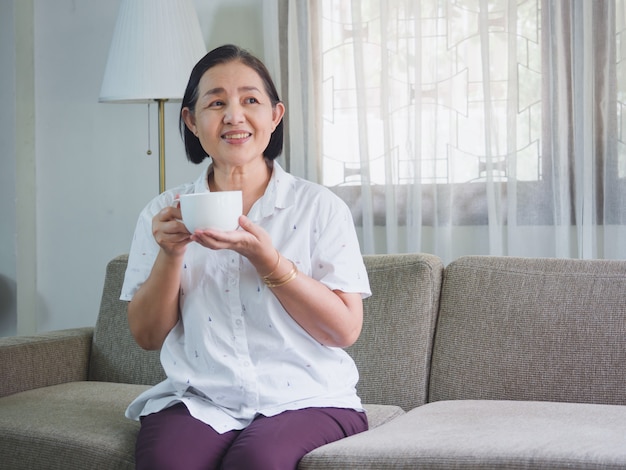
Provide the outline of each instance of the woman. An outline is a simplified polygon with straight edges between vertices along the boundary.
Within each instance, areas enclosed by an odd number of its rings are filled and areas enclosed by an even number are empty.
[[[274,160],[282,150],[284,106],[265,67],[256,57],[230,44],[209,52],[193,69],[181,107],[181,128],[188,157],[195,164],[210,156],[211,164],[195,182],[165,192],[150,202],[140,215],[132,245],[121,298],[128,301],[129,327],[138,344],[146,349],[161,349],[161,361],[168,379],[140,395],[128,408],[127,417],[142,420],[136,446],[137,469],[294,469],[303,455],[324,444],[366,430],[368,421],[355,390],[358,374],[353,361],[343,349],[356,341],[362,326],[362,298],[371,294],[350,212],[345,204],[325,188],[287,174]],[[241,189],[244,209],[237,230],[228,232],[210,230],[187,232],[175,199],[180,194]]]

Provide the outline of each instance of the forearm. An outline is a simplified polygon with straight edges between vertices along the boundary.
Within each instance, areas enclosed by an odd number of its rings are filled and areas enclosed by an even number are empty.
[[[318,281],[298,271],[296,276],[283,285],[271,287],[275,295],[292,318],[313,337],[322,344],[334,347],[348,347],[356,341],[361,331],[362,323],[362,302],[360,294],[349,294],[338,291],[333,291]],[[289,273],[292,268],[290,261],[281,258],[280,267],[275,271],[288,278]]]
[[[128,306],[128,319],[131,332],[137,342],[142,348],[151,350],[160,348],[168,333],[177,323],[179,315],[180,268],[182,261],[182,256],[170,256],[161,251],[156,259],[150,275],[136,293]]]

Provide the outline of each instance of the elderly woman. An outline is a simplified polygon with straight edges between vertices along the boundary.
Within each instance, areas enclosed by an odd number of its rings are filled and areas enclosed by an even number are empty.
[[[209,52],[192,70],[181,108],[181,128],[189,161],[199,163],[209,156],[211,163],[195,182],[166,191],[150,202],[140,215],[133,240],[121,298],[128,301],[129,327],[138,344],[145,349],[161,349],[161,360],[167,379],[139,396],[128,408],[127,417],[142,420],[136,446],[137,469],[295,469],[303,455],[315,448],[367,429],[367,418],[355,390],[359,375],[351,357],[343,350],[358,338],[362,325],[362,299],[371,294],[351,215],[346,205],[326,188],[286,173],[274,159],[282,152],[284,106],[263,63],[249,53],[231,44]],[[241,189],[244,204],[237,231],[198,230],[190,234],[184,226],[176,199],[180,194]]]

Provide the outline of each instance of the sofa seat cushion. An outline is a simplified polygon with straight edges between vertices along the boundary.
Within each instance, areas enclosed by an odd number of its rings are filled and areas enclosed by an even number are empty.
[[[369,429],[373,429],[386,423],[404,414],[405,414],[404,410],[398,406],[388,405],[368,404],[364,404],[363,407],[365,408],[368,420]]]
[[[139,423],[128,419],[124,415],[126,406],[149,386],[141,385],[83,381],[68,383],[35,389],[0,398],[0,455],[4,456],[0,467],[14,470],[43,468],[50,469],[76,470],[93,469],[103,470],[114,469],[134,470],[134,449]],[[405,413],[400,407],[389,405],[369,405],[365,406],[371,429],[384,424]]]
[[[300,464],[299,469],[412,469],[417,468],[440,469],[544,469],[557,468],[580,469],[626,469],[626,406],[545,402],[460,400],[436,402],[419,407],[377,428],[319,448],[304,457]]]
[[[96,469],[100,470],[115,469],[134,469],[134,446],[140,423],[124,418],[125,407],[148,386],[84,381],[66,383],[22,392],[0,398],[0,453],[3,457],[2,467],[14,470],[43,468],[50,469]]]

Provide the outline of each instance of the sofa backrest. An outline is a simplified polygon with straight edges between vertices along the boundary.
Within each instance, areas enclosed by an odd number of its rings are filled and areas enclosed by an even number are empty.
[[[428,396],[428,383],[433,335],[437,317],[444,265],[438,257],[426,254],[399,254],[395,255],[365,255],[364,259],[370,282],[372,296],[364,300],[364,320],[362,333],[356,343],[348,349],[358,368],[361,378],[357,387],[359,395],[364,403],[396,405],[407,411],[417,406],[425,404]]]
[[[119,300],[120,295],[127,264],[127,255],[121,255],[110,261],[107,266],[99,314],[95,326],[90,360],[89,375],[89,380],[111,382],[153,385],[163,380],[166,376],[160,364],[159,351],[145,351],[137,345],[129,330],[127,318],[127,302]]]
[[[407,254],[403,255],[372,255],[364,257],[373,295],[364,301],[364,324],[360,339],[347,350],[355,360],[361,376],[357,390],[364,403],[390,404],[399,406],[407,410],[426,402],[431,349],[444,267],[438,257],[425,254]],[[89,374],[89,380],[145,384],[155,384],[164,378],[157,351],[147,352],[137,346],[129,331],[126,314],[127,303],[119,300],[120,293],[128,257],[123,254],[108,263],[100,310],[94,333]]]
[[[530,400],[614,404],[626,405],[626,261],[543,259],[473,256],[460,258],[446,267],[433,352],[430,382],[429,401],[464,399]]]

